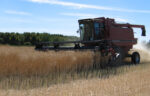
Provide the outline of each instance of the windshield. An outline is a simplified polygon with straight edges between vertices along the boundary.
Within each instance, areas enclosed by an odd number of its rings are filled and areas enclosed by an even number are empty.
[[[90,28],[90,24],[81,24],[79,25],[80,29],[80,40],[89,41],[89,40],[93,40],[92,28]]]

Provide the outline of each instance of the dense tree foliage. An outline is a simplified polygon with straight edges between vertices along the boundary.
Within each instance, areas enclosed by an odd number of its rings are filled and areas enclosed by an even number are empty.
[[[22,33],[14,33],[16,32],[9,33],[7,32],[3,33],[5,32],[0,32],[0,44],[4,44],[17,45],[34,45],[39,42],[43,42],[50,41],[50,42],[57,41],[64,41],[77,40],[78,38],[79,37],[71,36],[65,36],[57,34],[42,33],[38,33],[32,32],[33,33],[28,32]]]

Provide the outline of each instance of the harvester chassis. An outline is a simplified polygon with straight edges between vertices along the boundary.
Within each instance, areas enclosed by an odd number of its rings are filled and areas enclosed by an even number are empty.
[[[142,36],[146,36],[146,32],[145,27],[144,25],[138,25],[126,23],[126,24],[117,23],[114,19],[101,17],[102,18],[94,18],[86,19],[82,19],[78,21],[79,23],[80,41],[73,41],[55,42],[42,42],[37,44],[35,49],[41,51],[53,50],[57,51],[61,50],[66,51],[70,50],[79,51],[84,51],[91,50],[95,52],[96,54],[100,53],[102,57],[108,56],[110,62],[113,62],[117,64],[116,61],[120,61],[120,62],[126,57],[131,57],[132,62],[135,64],[141,63],[140,62],[140,56],[138,52],[133,52],[131,55],[127,53],[133,48],[133,45],[137,44],[138,39],[134,37],[134,32],[133,28],[140,28],[142,31]],[[73,44],[75,45],[71,47],[67,46],[69,47],[63,46],[69,44]]]

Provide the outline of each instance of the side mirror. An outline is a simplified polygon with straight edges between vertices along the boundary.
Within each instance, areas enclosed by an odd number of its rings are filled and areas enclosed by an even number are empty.
[[[79,34],[80,32],[79,28],[76,32]]]

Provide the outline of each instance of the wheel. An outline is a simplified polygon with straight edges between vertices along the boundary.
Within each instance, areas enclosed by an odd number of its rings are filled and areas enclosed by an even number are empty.
[[[80,45],[79,44],[75,44],[74,49],[79,49],[80,47]]]
[[[114,47],[114,51],[116,52],[115,56],[111,56],[109,61],[109,65],[113,66],[117,66],[122,64],[122,61],[124,56],[123,53],[124,55],[122,48],[118,47]]]
[[[138,52],[134,52],[131,56],[132,63],[137,64],[141,63],[140,62],[140,54]]]

